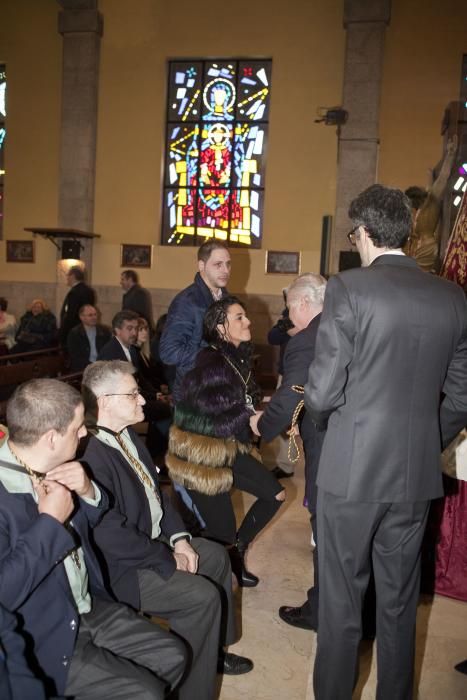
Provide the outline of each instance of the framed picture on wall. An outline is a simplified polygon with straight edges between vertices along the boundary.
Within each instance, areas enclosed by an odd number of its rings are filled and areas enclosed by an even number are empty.
[[[35,259],[35,252],[34,241],[30,240],[6,240],[6,261],[16,263],[34,263]]]
[[[287,274],[298,275],[300,272],[300,252],[278,251],[266,251],[266,273],[271,274]]]
[[[121,267],[131,267],[150,268],[152,264],[152,245],[134,244],[122,244],[121,249]]]

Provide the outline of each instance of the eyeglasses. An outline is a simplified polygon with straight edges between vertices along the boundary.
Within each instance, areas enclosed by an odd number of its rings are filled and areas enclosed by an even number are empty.
[[[360,227],[360,225],[356,225],[352,230],[347,233],[347,236],[348,240],[352,246],[356,246],[356,241],[360,236],[358,235],[357,237],[356,232]]]
[[[126,396],[130,397],[134,400],[137,400],[141,393],[139,389],[135,389],[134,391],[127,393],[110,393],[104,394],[102,395],[108,397],[115,396]]]

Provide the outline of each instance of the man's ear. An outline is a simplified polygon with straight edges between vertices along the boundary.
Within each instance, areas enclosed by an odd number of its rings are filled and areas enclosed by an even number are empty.
[[[50,429],[40,437],[39,442],[41,444],[49,450],[53,451],[55,448],[56,441],[58,433],[55,429]]]
[[[106,395],[102,395],[98,397],[96,401],[98,412],[103,411],[101,410],[106,410],[110,397],[104,396]]]
[[[204,272],[205,264],[203,260],[199,260],[198,263],[198,270],[200,273]]]

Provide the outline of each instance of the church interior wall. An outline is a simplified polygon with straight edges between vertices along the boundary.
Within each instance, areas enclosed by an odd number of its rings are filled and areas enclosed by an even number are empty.
[[[291,281],[288,275],[265,275],[265,250],[301,250],[301,270],[318,270],[322,215],[334,213],[338,153],[336,128],[314,123],[318,107],[333,107],[341,102],[345,47],[342,0],[291,0],[288,4],[274,0],[241,0],[231,7],[220,6],[212,16],[187,0],[171,3],[153,0],[100,0],[99,7],[105,20],[101,45],[94,231],[102,236],[94,245],[91,281],[98,291],[105,322],[119,306],[120,244],[125,243],[151,243],[154,247],[152,268],[140,270],[141,283],[152,290],[156,308],[163,311],[176,291],[192,281],[195,249],[161,247],[160,242],[166,83],[166,60],[175,57],[240,56],[272,57],[273,65],[263,240],[262,250],[234,250],[231,290],[251,296],[261,333],[268,317],[279,313],[281,289]],[[440,122],[445,105],[458,95],[462,52],[466,51],[467,4],[461,0],[427,3],[420,0],[394,0],[391,21],[386,33],[380,124],[379,181],[399,186],[426,182],[428,168],[437,162],[441,154]],[[54,0],[1,0],[0,59],[8,65],[8,127],[4,239],[30,238],[22,229],[26,226],[57,226],[57,218],[62,39],[57,30],[58,3]],[[50,242],[35,238],[36,258],[33,264],[5,263],[5,241],[0,241],[0,293],[7,293],[12,311],[19,316],[32,296],[50,296],[50,304],[56,303],[51,289],[56,279],[56,253]]]

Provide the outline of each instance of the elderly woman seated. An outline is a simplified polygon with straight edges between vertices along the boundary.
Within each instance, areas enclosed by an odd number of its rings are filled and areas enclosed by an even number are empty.
[[[57,330],[56,319],[53,313],[51,313],[46,304],[42,299],[34,299],[28,311],[21,317],[19,326],[16,336],[16,343],[11,350],[12,353],[16,353],[27,352],[52,347],[57,343]]]
[[[14,344],[15,340],[16,318],[12,315],[7,313],[8,301],[4,297],[0,297],[0,354],[6,354]]]

